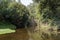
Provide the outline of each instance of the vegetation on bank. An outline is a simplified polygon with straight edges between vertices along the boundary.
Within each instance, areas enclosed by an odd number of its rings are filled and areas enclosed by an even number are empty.
[[[2,24],[0,26],[6,29],[7,29],[7,27],[10,29],[12,28],[15,29],[15,28],[25,28],[26,25],[28,28],[26,29],[28,31],[30,37],[31,37],[31,39],[33,39],[33,40],[60,40],[60,33],[59,32],[60,32],[60,28],[59,27],[60,27],[60,15],[59,15],[60,14],[60,0],[33,0],[33,3],[32,3],[26,7],[20,3],[18,3],[14,1],[14,2],[7,1],[7,0],[3,1],[0,3],[1,6],[0,6],[0,21],[3,21],[3,22],[1,22]],[[3,22],[6,22],[6,23],[3,23]],[[38,24],[36,25],[36,24]],[[6,26],[6,28],[5,27]],[[4,26],[4,27],[3,26]],[[11,27],[10,27],[11,26]],[[16,26],[16,27],[15,27]],[[3,29],[2,29],[3,30]],[[8,32],[8,31],[7,31]],[[59,31],[59,32],[58,32]],[[3,32],[2,33],[3,33]]]

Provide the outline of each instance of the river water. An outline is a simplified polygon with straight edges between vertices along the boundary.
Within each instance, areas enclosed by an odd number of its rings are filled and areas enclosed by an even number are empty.
[[[23,28],[21,29],[16,29],[16,32],[14,33],[6,34],[0,35],[0,40],[29,40],[29,36],[27,30]]]

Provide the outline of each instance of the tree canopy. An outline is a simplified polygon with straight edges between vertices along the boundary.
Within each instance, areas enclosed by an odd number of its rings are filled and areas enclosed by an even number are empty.
[[[56,21],[56,17],[58,20],[60,17],[59,15],[60,13],[59,9],[60,11],[59,7],[60,9],[60,0],[32,0],[35,2],[33,3],[38,3],[38,6],[37,6],[39,10],[37,10],[41,13],[39,14],[43,14],[43,17],[46,18],[51,19],[55,19]]]
[[[0,21],[2,21],[2,20],[13,24],[14,25],[18,26],[16,27],[22,27],[20,26],[24,27],[29,17],[27,16],[29,16],[29,12],[25,6],[20,3],[18,3],[14,1],[15,2],[10,2],[7,0],[3,0],[2,2],[1,0],[0,7]]]

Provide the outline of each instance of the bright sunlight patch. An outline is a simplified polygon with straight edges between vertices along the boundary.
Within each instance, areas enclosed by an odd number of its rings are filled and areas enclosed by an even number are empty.
[[[17,28],[15,26],[9,23],[4,22],[0,22],[0,34],[3,34],[15,32],[15,28]]]

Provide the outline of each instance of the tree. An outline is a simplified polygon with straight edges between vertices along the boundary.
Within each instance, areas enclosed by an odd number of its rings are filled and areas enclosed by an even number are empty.
[[[10,23],[16,26],[18,27],[16,28],[21,28],[25,27],[25,25],[29,18],[29,12],[25,6],[21,4],[14,1],[15,2],[10,2],[7,0],[6,1],[4,0],[2,2],[1,0],[0,7],[0,16],[1,14],[0,18],[1,20],[0,21],[4,20],[5,21]]]
[[[55,19],[55,20],[60,18],[59,13],[60,15],[59,9],[60,11],[59,7],[60,9],[59,4],[60,6],[60,0],[33,0],[34,2],[39,4],[38,7],[38,12],[42,15],[43,13],[43,18],[51,19]]]

